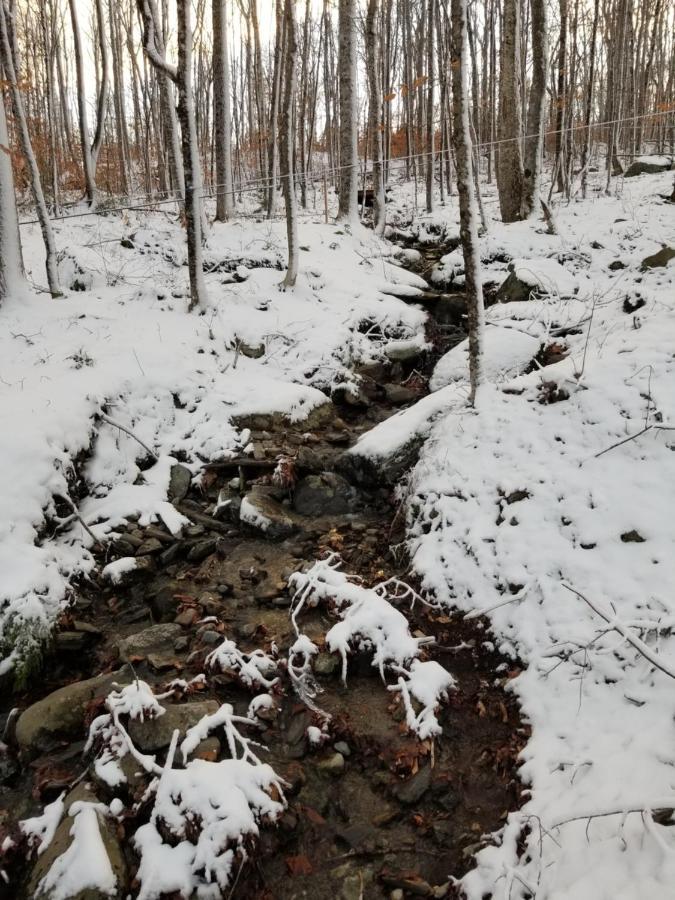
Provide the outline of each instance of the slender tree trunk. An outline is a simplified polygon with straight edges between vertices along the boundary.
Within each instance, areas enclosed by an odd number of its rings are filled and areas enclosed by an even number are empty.
[[[339,0],[339,52],[338,75],[339,82],[340,156],[339,201],[338,220],[356,221],[358,213],[357,206],[358,163],[357,156],[357,80],[356,29],[356,0]]]
[[[298,270],[298,240],[297,199],[295,193],[293,155],[294,142],[293,115],[296,89],[298,46],[298,41],[294,7],[296,0],[285,0],[284,7],[285,54],[284,73],[284,91],[282,113],[280,169],[285,203],[288,247],[288,268],[282,285],[283,289],[295,287]]]
[[[435,4],[434,0],[428,0],[427,13],[427,74],[428,78],[427,87],[426,132],[426,211],[431,214],[433,207],[433,189],[435,160],[434,135],[435,131],[434,118],[434,54]]]
[[[557,104],[555,127],[556,159],[555,166],[557,173],[557,179],[558,191],[563,192],[565,187],[564,178],[564,161],[563,154],[564,138],[563,131],[566,120],[566,92],[565,88],[567,59],[567,37],[568,5],[567,0],[559,0],[560,18],[560,29],[558,55]]]
[[[231,148],[231,100],[227,18],[227,0],[212,0],[213,32],[213,75],[214,131],[216,188],[216,220],[224,221],[231,217],[234,211]]]
[[[475,198],[472,192],[471,163],[472,155],[469,113],[468,74],[469,56],[467,34],[467,0],[452,0],[452,37],[451,66],[453,74],[453,139],[457,169],[457,179],[460,210],[460,234],[464,256],[469,339],[470,405],[475,405],[477,392],[482,380],[482,352],[484,324],[483,298]]]
[[[45,247],[47,276],[50,293],[54,298],[62,296],[58,275],[56,250],[48,212],[42,188],[40,173],[29,134],[23,102],[19,88],[12,47],[11,33],[8,24],[8,14],[4,0],[0,0],[0,58],[4,75],[11,95],[16,127],[19,137],[24,158],[29,171],[31,188],[33,197]]]
[[[380,81],[380,54],[379,37],[377,29],[377,20],[379,12],[379,0],[368,0],[366,23],[366,67],[368,80],[369,102],[369,129],[371,137],[372,155],[372,180],[374,193],[373,226],[376,234],[382,234],[385,226],[385,197],[383,171],[383,157],[382,93]]]
[[[592,138],[591,131],[591,125],[593,105],[596,56],[596,45],[599,15],[599,0],[594,0],[594,7],[590,46],[588,80],[586,91],[585,118],[584,123],[584,139],[581,162],[581,179],[582,195],[585,200],[587,196],[588,172],[590,161],[591,142]]]
[[[0,90],[0,302],[19,288],[23,281],[23,266],[10,151],[3,92]]]
[[[532,20],[532,80],[529,97],[527,123],[527,137],[524,144],[524,164],[521,206],[521,217],[526,218],[532,214],[535,206],[535,198],[539,191],[539,184],[543,143],[544,115],[546,88],[546,78],[548,63],[547,55],[546,12],[546,0],[531,0]]]
[[[276,13],[276,32],[274,58],[274,67],[272,87],[269,133],[267,206],[267,217],[271,218],[273,214],[275,205],[277,185],[278,155],[279,155],[278,138],[279,107],[281,100],[281,88],[283,64],[285,13],[277,2]]]

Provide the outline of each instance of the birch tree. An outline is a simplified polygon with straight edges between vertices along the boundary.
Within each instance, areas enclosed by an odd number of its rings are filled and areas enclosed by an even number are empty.
[[[477,392],[482,379],[482,352],[484,325],[484,309],[478,238],[478,218],[472,184],[472,148],[469,111],[468,80],[469,53],[468,44],[467,0],[452,0],[451,11],[452,36],[451,53],[451,62],[453,86],[453,141],[457,170],[457,182],[460,212],[460,236],[464,260],[468,327],[470,384],[469,405],[475,405]]]

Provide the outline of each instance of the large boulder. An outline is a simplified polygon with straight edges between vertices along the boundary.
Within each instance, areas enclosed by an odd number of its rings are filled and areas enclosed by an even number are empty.
[[[80,783],[64,799],[64,810],[66,814],[58,826],[49,845],[37,858],[29,875],[26,896],[40,900],[56,897],[71,900],[100,900],[125,897],[128,879],[127,867],[114,820],[92,810],[90,814],[91,823],[97,822],[99,835],[86,833],[87,849],[92,855],[89,859],[71,861],[70,883],[77,886],[76,892],[68,893],[64,878],[56,889],[40,890],[40,884],[52,867],[56,860],[69,850],[75,838],[72,832],[75,816],[68,815],[74,803],[101,803],[88,784]],[[101,875],[104,871],[108,875],[111,890],[101,890]],[[101,850],[106,854],[109,866],[102,857]]]
[[[93,678],[67,685],[55,691],[26,709],[20,716],[16,725],[16,741],[21,750],[30,755],[50,749],[61,740],[76,739],[84,735],[84,725],[87,706],[91,701],[105,696],[113,689],[115,684],[130,684],[134,679],[133,669],[128,664],[116,671],[99,675]]]
[[[121,658],[126,662],[134,662],[140,660],[146,660],[154,669],[170,668],[175,663],[176,657],[175,643],[184,634],[180,624],[170,623],[153,625],[118,641],[117,648]]]
[[[144,753],[153,753],[169,746],[174,730],[179,730],[182,739],[188,729],[194,726],[205,716],[214,714],[220,708],[218,702],[214,700],[206,700],[197,702],[169,705],[165,707],[165,713],[155,718],[142,720],[135,719],[128,722],[128,732],[135,746]]]
[[[294,506],[296,511],[306,516],[339,515],[353,512],[358,505],[358,494],[345,478],[333,472],[324,472],[317,475],[310,475],[300,480],[296,486],[294,493]]]
[[[499,303],[527,301],[541,295],[558,296],[562,298],[574,296],[579,285],[572,274],[554,259],[544,258],[542,259],[523,259],[513,260],[509,265],[510,273],[497,291],[496,298]]]
[[[629,167],[624,174],[624,178],[633,177],[644,174],[652,174],[670,170],[673,166],[673,161],[671,157],[665,156],[655,156],[651,157],[645,157],[637,158]]]

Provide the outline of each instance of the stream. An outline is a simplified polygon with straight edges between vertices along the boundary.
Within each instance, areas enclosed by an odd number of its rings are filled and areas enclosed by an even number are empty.
[[[351,485],[341,461],[345,450],[370,428],[421,397],[436,358],[463,337],[461,296],[430,291],[422,302],[431,314],[428,331],[434,350],[420,358],[357,370],[363,379],[359,398],[335,397],[329,413],[292,425],[277,415],[248,417],[237,424],[251,429],[252,457],[206,465],[200,486],[174,485],[174,505],[194,523],[177,539],[159,525],[143,528],[133,521],[100,556],[101,567],[119,557],[136,556],[140,566],[117,586],[99,577],[75,585],[73,603],[62,619],[40,676],[25,691],[6,698],[4,743],[0,756],[0,836],[70,788],[91,763],[83,754],[87,723],[100,712],[101,702],[94,697],[85,714],[47,733],[44,719],[34,727],[35,741],[21,736],[9,707],[25,709],[58,688],[75,691],[81,681],[130,663],[135,674],[159,690],[176,676],[189,680],[203,671],[205,658],[227,635],[245,651],[276,646],[282,660],[295,637],[289,613],[292,599],[289,576],[330,552],[340,555],[343,570],[369,586],[395,576],[415,588],[404,547],[404,516],[392,489],[377,483]],[[286,681],[276,709],[257,738],[270,750],[260,754],[286,780],[288,807],[276,827],[263,828],[255,851],[240,870],[231,896],[261,900],[302,898],[458,897],[449,877],[461,877],[472,865],[472,857],[522,801],[516,759],[529,735],[506,683],[520,670],[493,651],[482,620],[465,621],[460,614],[401,602],[413,633],[433,637],[426,654],[452,672],[458,685],[438,714],[442,736],[423,742],[407,732],[400,696],[387,690],[367,653],[350,657],[347,684],[342,683],[339,658],[323,649],[314,666],[322,692],[316,700],[331,717],[331,740],[318,750],[309,746],[305,732],[313,716]],[[245,714],[252,693],[226,674],[210,676],[204,689],[183,699],[184,703],[230,702],[238,714]],[[263,533],[238,517],[241,498],[252,491],[271,513],[275,528]],[[35,870],[15,860],[1,897],[34,897]],[[319,645],[336,618],[325,607],[303,611],[303,630]],[[122,849],[127,887],[132,892],[137,863],[128,837],[143,820],[143,806],[135,822],[127,821]],[[142,749],[163,757],[170,739],[163,730],[149,735]],[[446,249],[426,246],[415,269],[424,275]],[[224,748],[212,737],[203,758],[220,758]],[[128,784],[129,804],[143,793],[137,779]],[[105,785],[94,782],[96,795],[108,803],[113,795]],[[272,478],[280,458],[284,461],[284,484]]]

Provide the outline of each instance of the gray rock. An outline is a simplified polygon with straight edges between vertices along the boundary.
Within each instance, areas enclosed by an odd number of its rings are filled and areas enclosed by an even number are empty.
[[[136,556],[144,556],[159,552],[163,549],[163,543],[156,538],[152,537],[143,541],[143,542],[136,552]]]
[[[260,413],[249,415],[233,417],[232,422],[239,429],[249,428],[253,431],[265,431],[276,432],[287,428],[289,423],[287,415],[283,412],[275,412],[271,413]],[[326,423],[335,417],[335,409],[330,401],[326,399],[326,402],[308,411],[306,416],[301,424],[303,430],[310,431]]]
[[[500,286],[496,294],[496,301],[502,303],[528,301],[537,290],[537,288],[520,280],[513,271],[511,272]]]
[[[189,490],[191,484],[192,474],[188,468],[180,463],[172,465],[167,496],[170,502],[181,502],[186,496]]]
[[[181,594],[184,590],[184,586],[180,583],[176,581],[167,581],[154,586],[149,593],[147,598],[155,618],[161,622],[173,621],[181,601],[175,596]],[[174,547],[181,547],[177,543]]]
[[[57,828],[51,843],[35,862],[29,876],[26,897],[48,900],[50,894],[46,894],[38,890],[40,881],[44,878],[57,858],[69,848],[73,840],[71,833],[74,819],[67,814],[72,804],[78,801],[100,802],[100,798],[95,795],[88,784],[80,783],[65,798],[66,814]],[[98,815],[97,819],[100,836],[116,879],[116,897],[125,897],[128,883],[128,870],[114,820]],[[110,900],[110,895],[102,892],[94,886],[71,896],[69,900]]]
[[[424,351],[419,345],[417,341],[413,340],[401,340],[393,341],[384,347],[385,356],[392,362],[410,362],[418,359],[423,355]]]
[[[665,246],[657,252],[643,259],[642,264],[642,268],[645,269],[659,267],[665,267],[671,259],[675,258],[675,248]]]
[[[426,766],[418,771],[415,775],[395,787],[393,792],[399,801],[407,805],[413,805],[421,799],[431,786],[432,771],[430,766]]]
[[[243,356],[254,359],[258,359],[265,355],[265,346],[263,343],[257,344],[249,344],[240,341],[238,344],[238,350]]]
[[[672,167],[672,160],[662,157],[663,161],[656,162],[655,160],[635,160],[624,173],[624,177],[635,177],[644,174],[652,174],[670,170]]]
[[[296,511],[306,516],[339,515],[354,511],[358,505],[358,495],[355,489],[348,483],[344,477],[332,472],[324,472],[318,475],[310,475],[300,480],[295,487],[293,503]]]
[[[128,731],[137,748],[146,753],[154,752],[169,746],[174,730],[178,729],[182,739],[187,729],[197,724],[204,716],[213,714],[220,708],[216,700],[207,700],[191,703],[169,705],[165,706],[166,712],[157,718],[143,721],[133,720],[128,723]]]
[[[84,732],[84,722],[87,706],[92,700],[105,696],[112,690],[115,683],[128,684],[135,678],[131,666],[125,666],[115,672],[102,674],[93,678],[67,685],[55,691],[26,709],[20,716],[16,725],[16,741],[22,751],[32,753],[50,749],[58,740],[80,737]]]
[[[201,562],[216,551],[216,539],[205,539],[194,543],[188,552],[187,557],[188,561],[193,562]]]
[[[240,512],[240,521],[260,532],[272,540],[282,540],[297,530],[296,526],[273,495],[273,489],[263,485],[254,485],[242,501]]]
[[[339,741],[334,744],[334,749],[345,757],[349,757],[351,754],[351,750],[348,744],[344,741]]]
[[[175,659],[175,642],[182,634],[182,629],[180,625],[175,623],[168,623],[155,625],[117,641],[117,648],[121,657],[124,661],[131,662],[138,659],[152,659],[154,668],[162,668],[164,663],[172,663]]]
[[[385,395],[388,401],[395,405],[400,405],[413,402],[417,399],[417,394],[412,389],[400,384],[384,384]]]
[[[348,478],[360,485],[371,486],[380,484],[387,485],[393,485],[398,483],[403,474],[414,466],[418,459],[421,448],[424,443],[424,436],[419,434],[413,434],[407,442],[398,447],[385,459],[374,460],[369,456],[360,454],[356,448],[351,449],[343,454],[338,461],[338,465],[341,471],[345,472]]]
[[[335,752],[329,756],[318,761],[317,768],[323,772],[333,776],[339,777],[342,773],[345,767],[345,758],[341,753]]]
[[[466,299],[466,294],[462,293],[450,293],[443,294],[429,307],[432,317],[441,325],[456,325],[462,322],[467,310]]]
[[[318,675],[329,676],[334,674],[339,670],[341,663],[338,657],[330,653],[324,652],[320,652],[317,656],[314,665],[314,672]]]

